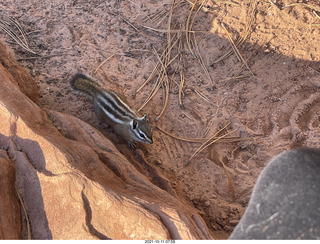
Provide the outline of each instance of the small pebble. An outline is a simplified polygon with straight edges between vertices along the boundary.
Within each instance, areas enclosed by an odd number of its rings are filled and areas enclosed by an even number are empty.
[[[208,199],[204,204],[206,207],[209,207],[211,203],[210,202]]]

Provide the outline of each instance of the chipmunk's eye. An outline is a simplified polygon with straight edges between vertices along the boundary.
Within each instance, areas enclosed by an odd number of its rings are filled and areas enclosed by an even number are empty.
[[[139,135],[141,138],[145,138],[145,135],[141,133],[139,133]]]

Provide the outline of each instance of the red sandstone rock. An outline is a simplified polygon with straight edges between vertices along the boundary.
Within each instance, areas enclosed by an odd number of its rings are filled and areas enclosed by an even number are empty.
[[[0,200],[1,198],[0,205],[0,239],[21,239],[22,236],[21,231],[21,222],[20,207],[17,199],[15,195],[15,186],[14,188],[15,180],[15,170],[13,164],[8,157],[5,151],[1,150],[0,151]]]
[[[10,81],[17,85],[21,90],[23,93],[27,95],[30,99],[36,103],[37,103],[39,99],[38,96],[38,90],[36,85],[32,78],[29,74],[15,58],[13,52],[5,46],[3,42],[0,41],[0,59],[2,64],[5,68],[2,72],[6,77],[10,79]]]
[[[204,222],[195,210],[182,204],[175,196],[174,191],[166,184],[167,180],[159,174],[154,174],[164,185],[163,190],[156,186],[145,176],[138,171],[115,147],[115,146],[98,131],[86,123],[74,117],[53,111],[48,111],[50,117],[24,94],[20,90],[24,85],[20,83],[20,89],[9,77],[6,69],[0,64],[0,148],[8,148],[0,159],[1,199],[6,196],[6,202],[0,204],[1,213],[7,213],[0,216],[0,237],[7,239],[12,238],[17,239],[21,237],[19,205],[14,194],[13,179],[13,164],[16,172],[15,184],[23,199],[30,222],[32,239],[187,239],[211,239],[210,234]],[[27,230],[23,227],[23,238],[27,238]]]

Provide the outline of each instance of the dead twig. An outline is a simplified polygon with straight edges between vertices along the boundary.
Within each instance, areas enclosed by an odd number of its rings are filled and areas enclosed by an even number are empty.
[[[30,223],[26,208],[23,200],[16,186],[15,185],[15,190],[18,197],[23,210],[24,214],[26,218],[27,226],[28,240],[31,240],[32,236],[31,238],[31,232]]]
[[[136,28],[131,22],[124,17],[119,14],[115,13],[111,11],[106,11],[109,13],[118,17],[119,17],[130,26],[135,30],[141,34],[141,31]]]
[[[94,74],[96,74],[100,67],[113,57],[115,54],[113,54],[107,58],[101,63],[100,63],[94,72]]]

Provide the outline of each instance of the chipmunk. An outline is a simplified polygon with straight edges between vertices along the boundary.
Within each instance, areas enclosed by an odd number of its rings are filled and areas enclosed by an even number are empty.
[[[94,108],[95,112],[99,119],[107,123],[113,127],[116,133],[126,140],[127,140],[130,146],[135,147],[134,141],[150,144],[154,143],[153,142],[151,129],[147,121],[147,114],[141,117],[128,106],[124,101],[120,99],[118,95],[112,91],[104,89],[95,84],[90,78],[83,74],[79,73],[72,78],[71,82],[71,86],[73,89],[82,91],[92,96],[94,101]]]

